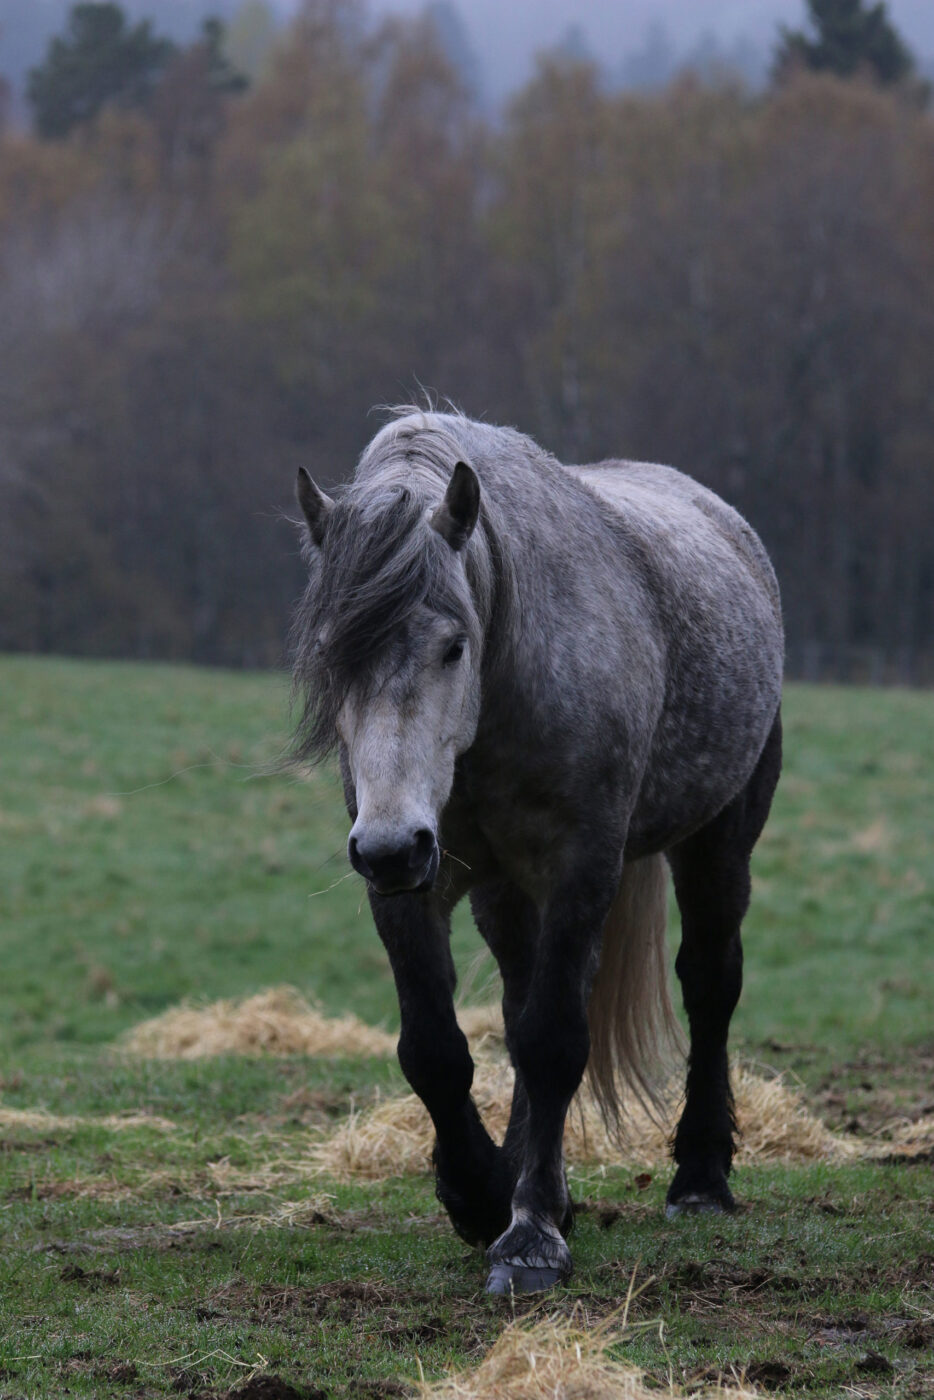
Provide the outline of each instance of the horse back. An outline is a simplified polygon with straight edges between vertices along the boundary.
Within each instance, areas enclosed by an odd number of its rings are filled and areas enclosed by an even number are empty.
[[[770,600],[777,624],[781,628],[780,594],[775,574],[762,542],[746,520],[720,497],[685,474],[667,465],[632,461],[608,461],[594,465],[567,469],[586,485],[652,547],[661,560],[671,553],[672,568],[668,582],[676,588],[691,571],[689,566],[699,564],[706,572],[723,552],[719,545],[727,545],[726,569],[720,562],[721,571],[731,575],[737,563],[745,567],[753,582]]]

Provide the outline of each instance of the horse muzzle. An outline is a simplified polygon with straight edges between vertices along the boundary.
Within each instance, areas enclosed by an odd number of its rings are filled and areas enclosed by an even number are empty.
[[[435,833],[426,827],[409,832],[400,840],[398,833],[384,835],[356,829],[359,822],[351,832],[348,843],[349,860],[354,869],[365,878],[375,892],[384,896],[412,892],[427,892],[433,885],[440,863],[440,853]]]

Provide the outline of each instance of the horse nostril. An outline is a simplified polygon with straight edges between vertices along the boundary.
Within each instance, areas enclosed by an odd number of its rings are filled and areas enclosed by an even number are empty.
[[[348,854],[350,862],[353,868],[367,880],[373,877],[373,871],[369,864],[360,853],[356,837],[351,835],[348,842]]]
[[[409,867],[414,870],[423,866],[430,859],[435,847],[435,840],[434,833],[428,829],[420,829],[415,834],[408,859]]]
[[[415,889],[426,880],[426,872],[437,869],[437,842],[433,831],[427,827],[399,837],[399,833],[367,829],[353,832],[348,839],[348,856],[352,867],[381,893]]]

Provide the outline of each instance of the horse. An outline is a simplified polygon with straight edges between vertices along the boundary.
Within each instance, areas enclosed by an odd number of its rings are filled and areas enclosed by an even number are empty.
[[[449,412],[403,408],[381,427],[360,458],[353,480],[328,497],[301,468],[296,486],[310,577],[294,619],[291,659],[300,706],[294,753],[312,763],[337,749],[349,819],[348,860],[363,879],[399,994],[401,1069],[433,1121],[435,1189],[458,1234],[487,1252],[489,1293],[540,1292],[569,1278],[572,1213],[562,1149],[565,1116],[587,1067],[606,1120],[619,1124],[624,1086],[658,1105],[660,1052],[676,1026],[665,979],[666,866],[670,867],[683,928],[676,966],[690,1033],[684,1104],[671,1146],[676,1169],[667,1194],[666,1215],[734,1209],[729,1180],[736,1128],[727,1057],[728,1028],[742,981],[741,925],[750,900],[749,858],[767,817],[781,765],[782,622],[777,582],[763,545],[743,518],[712,492],[671,467],[623,460],[567,467],[521,433]],[[510,1120],[501,1146],[491,1141],[471,1097],[473,1062],[454,1011],[455,972],[449,942],[451,912],[464,895],[501,972],[506,1045],[516,1073]]]

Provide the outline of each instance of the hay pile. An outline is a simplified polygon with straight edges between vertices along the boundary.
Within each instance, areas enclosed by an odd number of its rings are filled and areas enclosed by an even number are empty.
[[[340,1180],[363,1179],[374,1181],[428,1170],[434,1134],[430,1120],[420,1101],[413,1093],[382,1102],[364,1112],[352,1113],[331,1136],[312,1149],[312,1158],[322,1170]],[[838,1160],[858,1154],[858,1144],[834,1135],[803,1106],[795,1094],[778,1078],[764,1079],[741,1066],[735,1067],[733,1079],[741,1138],[737,1159],[740,1163],[775,1161],[803,1163]],[[565,1151],[568,1164],[656,1166],[669,1161],[668,1143],[680,1105],[672,1103],[671,1121],[660,1126],[638,1105],[632,1106],[622,1145],[607,1131],[595,1101],[585,1084],[572,1105],[565,1132]],[[484,1059],[478,1064],[472,1093],[492,1138],[501,1140],[508,1122],[513,1084],[513,1069],[502,1059]]]
[[[458,1007],[457,1012],[457,1020],[462,1030],[470,1042],[474,1053],[480,1050],[499,1048],[503,1047],[505,1034],[501,1007],[499,1003],[483,1005]]]
[[[672,1386],[666,1389],[648,1385],[642,1371],[609,1355],[609,1348],[623,1338],[625,1324],[612,1317],[595,1329],[587,1329],[577,1317],[567,1319],[559,1316],[540,1320],[531,1325],[523,1321],[510,1323],[476,1370],[457,1373],[433,1384],[422,1382],[418,1392],[423,1400],[665,1400],[684,1400],[688,1392]],[[725,1391],[719,1386],[690,1390],[691,1400],[727,1400],[756,1400],[756,1392],[739,1386]]]
[[[176,1126],[171,1120],[143,1113],[131,1113],[101,1116],[58,1115],[39,1109],[19,1109],[8,1107],[0,1107],[0,1128],[66,1132],[86,1128],[102,1128],[112,1131],[147,1128],[162,1132],[175,1132]]]
[[[904,1156],[908,1157],[934,1151],[934,1115],[927,1115],[913,1121],[905,1120],[890,1126],[891,1142],[886,1144],[882,1156]],[[877,1151],[880,1145],[876,1143]]]
[[[184,1004],[138,1026],[122,1042],[123,1050],[146,1057],[191,1059],[222,1054],[393,1055],[396,1038],[351,1016],[327,1017],[291,987],[278,987],[241,1000],[223,1000],[204,1005]],[[341,1180],[378,1180],[427,1170],[434,1134],[423,1104],[412,1094],[385,1101],[364,1112],[352,1112],[330,1137],[311,1149],[316,1166]],[[779,1078],[758,1076],[740,1065],[734,1068],[734,1085],[741,1136],[738,1162],[807,1162],[839,1160],[859,1154],[859,1144],[831,1133]],[[566,1159],[574,1165],[628,1164],[648,1168],[668,1161],[668,1142],[680,1107],[675,1093],[671,1095],[669,1120],[660,1126],[638,1104],[631,1106],[623,1147],[608,1132],[586,1083],[572,1105],[565,1134]],[[501,1141],[509,1118],[514,1074],[504,1056],[502,1015],[498,1005],[461,1008],[457,1015],[477,1061],[473,1093],[491,1136]],[[899,1151],[918,1151],[917,1124],[910,1138],[897,1139]]]
[[[349,1015],[337,1018],[327,1017],[290,986],[274,988],[241,1000],[221,1000],[206,1005],[184,1004],[134,1028],[121,1043],[123,1050],[143,1057],[193,1059],[224,1054],[387,1056],[395,1052],[396,1038]]]
[[[135,1027],[120,1043],[123,1051],[146,1058],[191,1059],[227,1054],[388,1056],[396,1053],[396,1037],[371,1026],[352,1015],[328,1017],[291,986],[279,986],[242,999],[221,1000],[209,1003],[187,1002]],[[458,1021],[475,1050],[494,1046],[503,1042],[502,1012],[498,1004],[459,1008]]]

